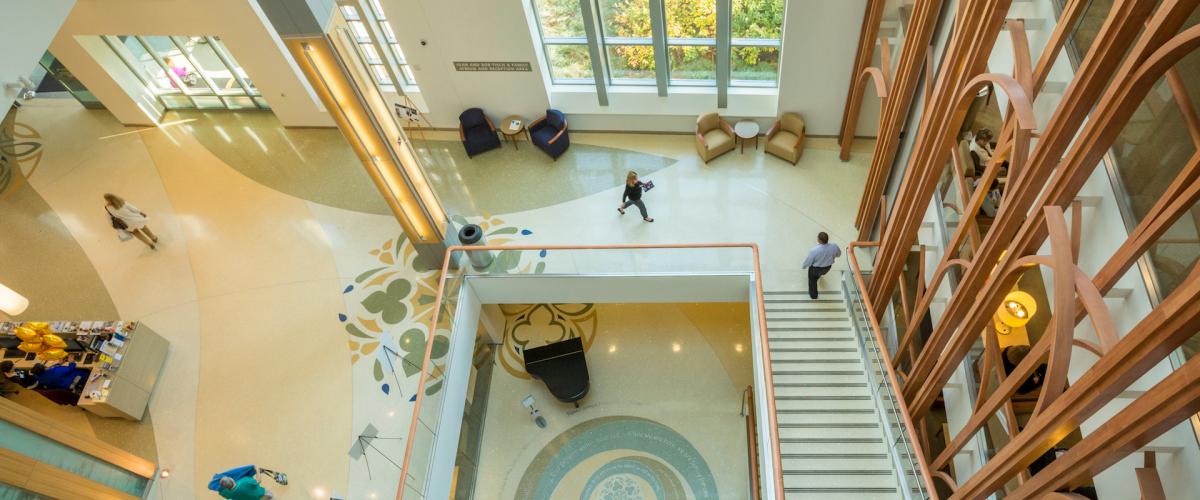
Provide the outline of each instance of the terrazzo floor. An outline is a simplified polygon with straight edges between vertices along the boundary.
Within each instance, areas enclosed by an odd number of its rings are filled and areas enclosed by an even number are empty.
[[[162,499],[208,497],[204,485],[211,473],[248,462],[289,472],[291,485],[274,490],[282,498],[326,497],[335,492],[350,498],[390,498],[399,483],[399,470],[389,462],[400,459],[418,377],[408,361],[424,350],[435,273],[415,269],[411,246],[378,200],[357,161],[346,161],[347,146],[335,130],[284,130],[270,113],[212,113],[207,116],[173,116],[156,128],[123,127],[104,111],[85,110],[73,101],[37,99],[17,111],[11,124],[19,142],[37,142],[37,155],[22,155],[0,178],[1,260],[23,264],[0,268],[0,281],[26,295],[33,304],[18,320],[112,317],[143,321],[171,342],[171,351],[149,410],[156,459],[174,474],[154,487]],[[706,164],[698,161],[690,135],[571,133],[572,153],[553,163],[526,142],[465,160],[457,156],[455,132],[426,131],[422,140],[438,193],[452,214],[487,224],[496,243],[561,244],[752,242],[759,244],[768,288],[804,288],[799,263],[818,231],[827,231],[838,244],[849,240],[872,144],[857,144],[851,161],[839,162],[834,140],[813,138],[797,166],[756,151],[732,152]],[[151,216],[150,226],[162,237],[159,251],[117,240],[102,209],[102,193],[119,193]],[[659,186],[645,198],[656,223],[616,214],[624,172],[633,167]],[[678,265],[710,258],[699,253],[676,259]],[[359,444],[363,435],[379,437],[365,453]]]

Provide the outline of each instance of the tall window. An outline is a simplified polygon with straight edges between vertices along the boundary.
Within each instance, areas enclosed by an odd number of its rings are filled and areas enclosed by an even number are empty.
[[[784,9],[784,0],[732,0],[731,38],[731,86],[776,86],[778,77],[778,70]]]
[[[716,21],[716,0],[665,0],[667,47],[670,64],[669,83],[673,85],[693,85],[716,86],[716,38],[717,34]]]
[[[415,77],[398,43],[393,29],[387,20],[379,0],[369,0],[369,12],[361,9],[360,5],[341,5],[340,9],[350,28],[376,83],[384,92],[396,92],[395,82],[382,50],[389,50],[396,63],[397,75],[403,89],[410,91],[417,91]],[[372,33],[372,22],[377,29]],[[380,48],[386,45],[386,49]]]
[[[585,84],[594,82],[594,78],[586,33],[579,0],[534,0],[534,8],[538,18],[543,44],[552,82],[556,84]]]
[[[250,78],[216,36],[210,36],[107,35],[101,37],[151,93],[168,109],[241,109],[270,109]]]
[[[608,85],[661,85],[660,90],[670,86],[718,86],[718,61],[726,61],[717,47],[729,47],[728,81],[731,86],[777,86],[785,0],[730,0],[728,13],[718,13],[718,0],[532,0],[542,37],[551,78],[554,83],[595,83],[589,45],[602,57]],[[582,10],[585,5],[594,13],[595,29],[588,29]],[[728,15],[730,28],[725,33],[718,29],[718,14]]]
[[[652,23],[650,13],[650,0],[598,0],[604,50],[608,65],[609,81],[613,84],[654,85],[656,81],[655,57],[653,43]]]

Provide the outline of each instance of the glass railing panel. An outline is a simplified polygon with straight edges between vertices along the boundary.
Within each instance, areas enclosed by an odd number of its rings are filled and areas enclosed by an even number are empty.
[[[0,500],[52,500],[52,497],[45,496],[7,484],[0,483]]]
[[[411,436],[411,450],[402,487],[404,498],[426,499],[434,490],[440,491],[445,485],[431,483],[434,471],[431,465],[436,455],[448,448],[437,431],[446,428],[441,416],[457,401],[445,401],[445,391],[435,389],[441,381],[443,367],[435,362],[449,349],[449,339],[457,316],[458,294],[468,280],[505,276],[549,277],[558,276],[643,276],[717,274],[738,274],[749,283],[756,270],[755,252],[749,245],[709,246],[697,247],[666,245],[666,248],[629,247],[582,248],[505,246],[488,249],[457,250],[449,257],[452,265],[446,278],[434,329],[434,362],[424,367],[425,384],[419,389],[421,396],[415,418],[415,434]],[[755,403],[761,416],[774,414],[764,393],[768,388],[756,386]],[[777,442],[776,428],[760,424],[756,430],[768,442]],[[777,478],[760,475],[759,483],[770,490]],[[759,466],[760,474],[779,473],[780,467]],[[771,460],[772,451],[760,449],[760,460]],[[795,257],[779,255],[780,267],[788,265],[798,268],[798,264],[786,264],[786,259]],[[744,422],[738,421],[737,432],[745,432]],[[748,290],[752,295],[756,290],[752,284]],[[484,432],[506,432],[494,428]],[[765,341],[761,351],[766,354]]]
[[[865,363],[869,387],[885,432],[885,436],[903,498],[930,498],[915,447],[912,442],[897,394],[897,388],[892,385],[886,361],[872,328],[862,293],[852,275],[853,269],[842,276],[842,285],[861,352]]]
[[[475,264],[466,266],[464,273],[469,276],[494,275],[585,275],[589,276],[628,275],[750,273],[754,271],[753,253],[746,247],[615,248],[579,249],[544,249],[535,247],[531,249],[519,248],[486,251],[491,256],[483,256],[483,251],[471,251]],[[780,266],[772,267],[773,271],[789,265],[799,271],[799,264],[789,264],[780,255]]]
[[[128,494],[138,497],[142,496],[149,484],[149,480],[108,462],[104,461],[4,420],[0,420],[0,446],[14,452],[46,464],[69,472]]]
[[[414,414],[415,428],[409,437],[410,442],[403,486],[406,498],[426,499],[430,478],[430,467],[438,441],[438,431],[443,406],[442,375],[443,365],[432,361],[427,365],[422,365],[424,383],[419,389],[418,406]],[[436,312],[437,316],[431,333],[427,333],[420,341],[431,342],[430,359],[443,358],[449,347],[449,335],[454,322],[459,293],[469,264],[460,252],[450,255],[450,268],[444,277],[445,283],[442,289],[441,302]]]

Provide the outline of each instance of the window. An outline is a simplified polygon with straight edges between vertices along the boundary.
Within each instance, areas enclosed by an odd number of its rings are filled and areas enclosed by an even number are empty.
[[[668,58],[670,63],[669,84],[674,85],[691,85],[716,86],[716,0],[665,0],[665,9]]]
[[[387,20],[379,0],[369,0],[367,11],[360,5],[340,5],[341,14],[346,21],[376,84],[385,92],[397,92],[394,80],[399,79],[403,90],[416,91],[416,79],[398,43],[393,29]],[[384,50],[390,51],[397,70],[394,78]],[[371,29],[374,23],[375,30]]]
[[[588,42],[579,0],[533,0],[534,8],[538,21],[551,80],[554,84],[588,84],[594,82],[594,77]]]
[[[198,36],[121,35],[101,37],[151,93],[155,95],[166,109],[240,109],[269,108],[250,78],[216,36]]]
[[[598,0],[604,50],[606,56],[610,83],[617,85],[656,85],[655,57],[653,44],[652,23],[650,13],[650,0]]]
[[[718,86],[720,96],[726,91],[725,76],[730,86],[773,87],[777,85],[785,0],[730,0],[727,12],[718,12],[718,0],[531,0],[541,35],[551,81],[556,84],[571,83],[623,85],[658,85],[661,96],[669,86]],[[728,16],[729,30],[718,30],[718,16]],[[602,67],[607,74],[603,81],[596,81],[593,74]],[[582,11],[585,6],[594,14],[595,30],[587,25],[594,21]],[[594,65],[590,54],[600,54],[604,60]],[[719,62],[730,74],[718,78]],[[728,47],[728,54],[719,53],[718,47]]]
[[[784,9],[784,0],[732,0],[731,35],[731,86],[777,86],[779,60]]]

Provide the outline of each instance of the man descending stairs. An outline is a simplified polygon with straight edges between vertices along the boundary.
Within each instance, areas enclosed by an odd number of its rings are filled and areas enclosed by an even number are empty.
[[[821,291],[817,300],[810,299],[806,291],[766,291],[764,297],[777,412],[786,498],[894,499],[901,495],[875,405],[872,400],[864,365],[841,291]]]

